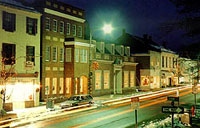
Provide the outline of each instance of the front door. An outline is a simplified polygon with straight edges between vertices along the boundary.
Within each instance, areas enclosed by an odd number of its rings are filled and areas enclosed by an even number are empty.
[[[114,85],[115,83],[116,93],[121,94],[122,92],[122,70],[116,70],[115,73],[115,77],[114,75],[115,80]]]

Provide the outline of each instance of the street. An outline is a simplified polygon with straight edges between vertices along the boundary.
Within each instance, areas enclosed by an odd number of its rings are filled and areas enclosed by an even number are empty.
[[[109,127],[109,128],[113,127],[114,128],[132,127],[135,123],[135,116],[134,111],[130,106],[130,102],[125,102],[127,103],[123,103],[115,105],[107,105],[99,107],[96,109],[85,111],[67,115],[61,116],[54,118],[41,121],[33,122],[30,124],[23,126],[20,127],[23,128],[44,128],[42,127],[51,128],[76,128],[74,127],[91,128],[95,127],[102,128]],[[172,92],[166,95],[160,94],[156,98],[155,96],[151,96],[147,98],[146,96],[140,97],[140,108],[138,111],[138,121],[139,125],[146,123],[150,121],[158,119],[162,119],[170,115],[166,114],[163,114],[161,110],[162,105],[163,106],[169,106],[171,105],[170,101],[167,101],[167,96],[174,96],[176,95],[176,91]],[[180,91],[180,104],[194,103],[193,96],[191,93],[191,89],[187,89],[187,90]],[[177,105],[177,103],[174,104]]]

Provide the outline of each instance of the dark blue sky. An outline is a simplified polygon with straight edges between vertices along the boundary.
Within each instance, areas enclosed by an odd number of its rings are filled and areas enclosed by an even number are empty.
[[[186,44],[189,40],[186,38],[181,36],[182,31],[175,31],[169,34],[165,34],[159,30],[160,25],[165,22],[169,22],[177,20],[178,14],[177,14],[175,6],[167,0],[59,0],[67,3],[81,8],[85,10],[86,14],[86,19],[89,23],[93,31],[95,31],[93,35],[96,36],[104,36],[103,38],[114,40],[120,36],[123,28],[129,33],[133,35],[142,36],[144,34],[148,34],[152,36],[153,40],[160,44],[164,41],[166,41],[168,47],[172,49],[176,49],[182,44]],[[115,29],[111,35],[103,35],[102,31],[97,29],[102,27],[104,23],[111,23]]]

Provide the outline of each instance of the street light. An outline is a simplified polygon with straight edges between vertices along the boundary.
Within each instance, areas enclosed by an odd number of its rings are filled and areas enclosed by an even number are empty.
[[[89,43],[89,67],[88,82],[88,90],[90,95],[91,93],[92,85],[91,87],[92,83],[91,85],[92,74],[93,75],[90,68],[91,68],[91,51],[92,37],[92,32],[90,29],[90,36],[89,40],[90,38]],[[111,24],[104,24],[104,27],[101,29],[103,30],[105,34],[110,34],[112,32],[113,28]]]

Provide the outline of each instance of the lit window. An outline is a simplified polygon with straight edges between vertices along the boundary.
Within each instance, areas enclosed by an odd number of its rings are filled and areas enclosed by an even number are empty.
[[[62,6],[60,6],[61,11],[62,10],[64,10],[66,9]]]
[[[52,57],[54,58],[52,58],[55,63],[57,60],[57,47],[53,47],[53,56]]]
[[[95,88],[96,90],[101,89],[101,72],[102,71],[98,70],[96,71],[95,72]]]
[[[110,87],[110,81],[109,83],[110,79],[110,71],[104,71],[104,89],[109,89]]]
[[[50,55],[51,49],[50,51],[50,46],[46,47],[46,61],[50,61]]]
[[[50,78],[45,78],[45,95],[49,95],[50,93]]]
[[[67,12],[71,12],[71,9],[69,8],[67,8]]]
[[[57,32],[57,20],[53,20],[53,31],[56,32]]]
[[[71,62],[71,48],[66,48],[66,62]]]
[[[53,78],[53,82],[52,80],[53,85],[52,89],[52,93],[55,94],[57,93],[57,78]]]
[[[47,18],[46,16],[45,23],[45,29],[49,31],[50,31],[50,18]]]
[[[129,79],[128,75],[129,75],[128,71],[124,71],[124,87],[128,87],[129,85],[129,80],[127,79]]]
[[[82,26],[78,26],[78,37],[82,37]]]
[[[67,23],[67,27],[66,28],[67,30],[66,31],[67,35],[70,35],[70,23]]]
[[[27,17],[26,20],[26,31],[28,34],[35,35],[37,32],[37,19],[35,19]]]
[[[33,46],[26,46],[26,61],[30,61],[34,63],[35,61],[35,47]]]
[[[77,14],[77,11],[75,10],[72,11],[74,12],[72,13]]]
[[[71,85],[71,78],[66,78],[66,93],[69,94]]]
[[[75,36],[76,36],[76,25],[72,25],[72,35]]]
[[[64,22],[62,21],[60,21],[60,33],[63,34],[64,32]]]
[[[60,48],[60,62],[63,62],[64,60],[64,48]]]
[[[58,5],[57,4],[53,4],[54,9],[55,8],[58,8]]]
[[[5,12],[3,10],[3,25],[2,23],[3,27],[3,28],[5,31],[14,32],[16,28],[16,15],[11,13]]]
[[[132,71],[130,73],[130,86],[133,87],[135,86],[135,73],[136,72]]]
[[[78,12],[78,15],[82,16],[84,14],[82,12]]]
[[[75,50],[75,62],[79,62],[79,49],[77,47]]]
[[[63,94],[64,85],[63,82],[64,82],[62,77],[61,79],[60,77],[60,89],[59,87],[60,94]]]

